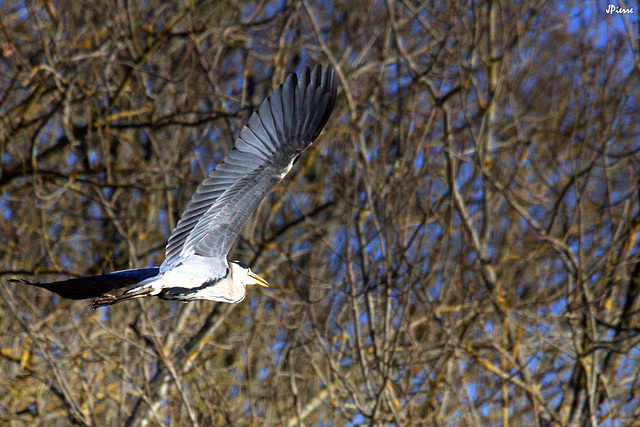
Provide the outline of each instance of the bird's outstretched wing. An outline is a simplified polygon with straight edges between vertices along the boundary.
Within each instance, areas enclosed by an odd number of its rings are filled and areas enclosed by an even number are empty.
[[[155,276],[160,272],[158,267],[147,268],[124,270],[102,275],[72,279],[54,282],[32,282],[21,279],[9,279],[11,282],[22,283],[43,288],[56,293],[64,298],[78,300],[98,297],[112,290],[125,287],[136,284],[148,278]]]
[[[198,187],[171,236],[166,249],[166,258],[160,269],[165,272],[195,254],[207,257],[225,259],[233,243],[249,217],[264,197],[282,178],[289,170],[295,158],[307,148],[317,137],[331,114],[336,98],[338,81],[335,72],[329,67],[323,70],[318,64],[312,71],[305,67],[298,79],[293,73],[268,97],[252,115],[236,141],[235,146]]]

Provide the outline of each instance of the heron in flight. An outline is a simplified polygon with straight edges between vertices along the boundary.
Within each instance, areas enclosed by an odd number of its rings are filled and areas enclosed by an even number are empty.
[[[269,286],[267,282],[242,262],[227,260],[227,255],[243,226],[264,197],[290,170],[295,160],[317,137],[331,114],[337,94],[337,75],[329,66],[324,69],[318,64],[312,71],[307,66],[297,78],[293,72],[273,92],[252,115],[235,142],[235,146],[198,187],[168,241],[165,260],[160,267],[131,269],[95,276],[43,283],[11,279],[15,282],[25,283],[46,289],[68,299],[82,299],[95,298],[91,306],[95,308],[137,298],[156,296],[162,299],[183,301],[206,300],[234,303],[243,301],[247,285]],[[121,295],[112,295],[111,290],[129,287]]]

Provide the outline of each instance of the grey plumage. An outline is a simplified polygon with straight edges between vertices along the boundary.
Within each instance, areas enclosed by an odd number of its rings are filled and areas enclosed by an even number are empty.
[[[294,161],[317,137],[331,114],[337,94],[337,76],[330,66],[323,70],[319,65],[312,70],[305,68],[298,78],[292,73],[273,92],[252,115],[236,141],[235,146],[198,187],[168,241],[165,260],[160,267],[126,270],[97,276],[47,283],[39,283],[16,280],[53,291],[66,298],[76,299],[97,298],[92,306],[108,305],[124,300],[152,295],[162,298],[182,300],[205,299],[229,302],[239,302],[244,298],[246,285],[257,284],[266,286],[266,281],[253,273],[246,265],[238,262],[228,262],[226,257],[243,226],[265,196],[289,171]],[[111,290],[132,286],[121,295],[108,295]]]
[[[193,253],[214,258],[225,257],[248,218],[264,197],[287,172],[295,158],[315,140],[330,115],[335,99],[337,84],[335,73],[328,67],[322,72],[319,65],[311,73],[306,67],[297,80],[295,74],[290,74],[282,85],[277,87],[252,115],[236,141],[235,146],[198,187],[169,240],[166,251],[166,257],[161,267],[161,272],[174,266]]]

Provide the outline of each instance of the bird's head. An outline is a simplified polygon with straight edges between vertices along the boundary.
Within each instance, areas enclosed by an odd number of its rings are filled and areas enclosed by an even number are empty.
[[[231,271],[231,275],[234,282],[241,282],[245,286],[255,285],[259,285],[265,287],[269,287],[268,282],[253,272],[251,270],[247,265],[239,261],[230,261],[229,263]]]

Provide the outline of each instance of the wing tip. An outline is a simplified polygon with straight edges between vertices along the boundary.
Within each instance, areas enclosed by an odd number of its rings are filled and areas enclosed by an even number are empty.
[[[305,129],[304,135],[305,143],[310,144],[316,139],[321,132],[329,118],[333,110],[337,96],[338,82],[337,73],[330,64],[323,68],[321,64],[317,64],[311,72],[310,81],[306,89],[311,90],[306,101],[308,110],[307,117],[303,128]]]

